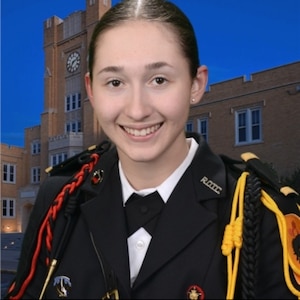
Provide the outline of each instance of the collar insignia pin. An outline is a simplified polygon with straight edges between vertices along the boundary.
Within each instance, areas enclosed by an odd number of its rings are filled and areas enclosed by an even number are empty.
[[[222,187],[221,187],[211,180],[205,176],[199,181],[210,189],[217,194],[220,194],[222,190]]]
[[[95,185],[99,184],[101,181],[102,183],[104,171],[102,170],[96,170],[96,172],[95,170],[91,179],[92,184]]]

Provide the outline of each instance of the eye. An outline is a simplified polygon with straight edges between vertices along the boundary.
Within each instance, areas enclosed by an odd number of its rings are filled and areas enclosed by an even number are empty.
[[[108,85],[110,85],[114,87],[119,87],[121,85],[121,81],[116,79],[114,79],[110,81],[109,80]]]
[[[162,84],[166,83],[167,80],[163,77],[157,77],[155,78],[154,79],[154,83],[158,85],[162,85]]]

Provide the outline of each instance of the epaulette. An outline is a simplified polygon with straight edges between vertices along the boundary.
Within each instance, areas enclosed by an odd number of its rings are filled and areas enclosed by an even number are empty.
[[[275,172],[266,164],[262,161],[254,154],[250,152],[246,152],[241,154],[241,160],[237,160],[222,154],[220,156],[225,164],[231,171],[232,175],[236,177],[236,180],[244,171],[251,171],[255,173],[258,178],[259,178],[263,185],[268,187],[278,193],[280,193],[286,196],[290,195],[294,195],[299,196],[298,192],[289,186],[284,185],[280,183],[277,177]]]
[[[294,189],[288,186],[286,186],[280,183],[271,168],[270,168],[265,164],[254,154],[250,152],[246,152],[241,155],[241,157],[246,164],[246,170],[253,170],[264,184],[265,184],[286,196],[290,195],[291,194],[299,195]]]
[[[89,162],[91,158],[90,158],[93,153],[97,153],[100,155],[109,150],[111,146],[111,142],[110,142],[106,140],[104,141],[98,145],[93,145],[89,147],[85,150],[73,156],[58,164],[54,166],[51,166],[45,169],[45,172],[50,176],[61,175],[65,175],[66,176],[74,174],[74,172],[78,171],[84,163],[88,163]]]

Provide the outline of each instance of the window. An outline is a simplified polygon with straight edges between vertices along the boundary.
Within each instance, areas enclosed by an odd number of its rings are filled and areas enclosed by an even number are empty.
[[[34,183],[39,183],[40,181],[40,167],[33,167],[31,170],[31,182]]]
[[[67,112],[80,109],[81,107],[81,94],[79,93],[74,93],[76,94],[68,95],[65,98],[65,111]]]
[[[15,200],[13,199],[2,199],[2,217],[10,218],[15,217]]]
[[[251,108],[236,111],[235,115],[236,137],[236,144],[243,144],[259,142],[263,139],[261,138],[262,132],[261,108]]]
[[[81,93],[77,93],[77,107],[80,108],[81,108]]]
[[[208,140],[208,118],[200,118],[197,120],[198,132],[199,133],[203,136],[206,141]]]
[[[73,121],[75,122],[70,122],[66,123],[65,127],[66,133],[73,132],[81,132],[81,121]]]
[[[193,132],[193,123],[191,120],[187,122],[186,125],[186,130],[185,128],[186,132]]]
[[[31,154],[39,154],[41,151],[41,145],[39,141],[35,141],[31,143]]]
[[[57,154],[51,155],[51,165],[54,166],[66,160],[68,157],[67,153],[61,153]]]
[[[76,123],[75,122],[71,124],[71,125],[72,129],[71,127],[72,132],[76,132]]]
[[[72,110],[75,110],[77,107],[77,102],[76,95],[72,95]]]
[[[16,165],[11,164],[7,163],[4,163],[3,166],[2,174],[3,178],[3,182],[10,183],[15,183],[16,181]]]
[[[66,111],[70,111],[71,109],[70,102],[72,101],[70,100],[71,96],[67,95],[69,96],[66,96],[65,105],[65,109]]]

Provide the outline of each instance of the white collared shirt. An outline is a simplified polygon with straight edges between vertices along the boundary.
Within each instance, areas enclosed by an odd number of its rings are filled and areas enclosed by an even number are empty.
[[[122,185],[123,201],[124,207],[126,202],[132,193],[136,193],[144,196],[153,192],[157,190],[165,203],[167,202],[173,190],[184,173],[188,167],[191,163],[198,148],[198,144],[192,137],[186,140],[190,146],[189,151],[186,157],[180,165],[163,183],[156,187],[152,188],[145,189],[138,191],[134,190],[126,178],[119,160],[119,168],[121,184]],[[128,238],[128,245],[130,268],[131,286],[133,284],[138,274],[151,240],[151,235],[142,227],[139,229]]]

